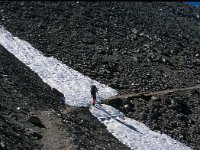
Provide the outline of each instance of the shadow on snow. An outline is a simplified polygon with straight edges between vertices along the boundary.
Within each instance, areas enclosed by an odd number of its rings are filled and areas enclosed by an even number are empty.
[[[100,107],[95,106],[96,108],[104,112],[110,116],[110,118],[111,118],[122,124],[131,129],[141,134],[143,134],[134,127],[133,126],[126,123],[116,118],[117,117],[119,116],[113,116],[108,112],[106,110],[99,106]]]

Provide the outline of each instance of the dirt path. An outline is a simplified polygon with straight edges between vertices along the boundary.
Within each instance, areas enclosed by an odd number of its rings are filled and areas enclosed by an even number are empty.
[[[60,126],[58,125],[62,123],[61,122],[58,116],[57,118],[51,111],[39,111],[41,112],[37,112],[37,115],[41,120],[46,127],[43,131],[43,137],[41,141],[43,145],[42,150],[70,150],[74,149],[73,146],[73,145],[69,138],[63,133],[65,133]]]
[[[196,89],[200,88],[200,84],[199,84],[192,86],[183,88],[179,88],[164,90],[152,92],[145,92],[137,93],[129,94],[114,96],[109,98],[109,100],[112,99],[121,98],[136,97],[149,96],[158,95],[162,95],[171,93],[180,91],[184,91]]]
[[[39,143],[42,145],[41,149],[44,150],[106,150],[121,150],[121,149],[125,150],[129,150],[130,148],[122,143],[109,132],[104,124],[100,123],[98,119],[92,115],[88,108],[82,107],[76,107],[66,106],[67,108],[62,109],[58,111],[38,111],[34,113],[41,121],[46,128],[42,128],[36,127],[37,132],[43,136],[39,139]]]

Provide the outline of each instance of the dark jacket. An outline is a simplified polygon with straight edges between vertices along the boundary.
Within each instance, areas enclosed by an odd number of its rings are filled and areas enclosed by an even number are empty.
[[[94,84],[93,86],[92,84],[91,89],[90,91],[92,95],[96,95],[96,93],[98,90],[96,86]]]

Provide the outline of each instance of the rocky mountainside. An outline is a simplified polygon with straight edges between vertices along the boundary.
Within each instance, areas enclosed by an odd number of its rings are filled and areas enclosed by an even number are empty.
[[[132,91],[151,91],[176,87],[182,87],[192,85],[197,83],[199,79],[199,69],[200,55],[198,49],[200,45],[198,40],[200,35],[199,28],[199,17],[200,9],[183,3],[160,3],[156,2],[152,3],[134,2],[61,2],[56,3],[44,2],[1,2],[1,18],[0,23],[15,35],[30,42],[36,48],[40,50],[48,56],[54,56],[73,68],[89,76],[94,79],[118,89],[124,93]]]
[[[0,47],[0,149],[11,150],[21,150],[46,149],[50,150],[61,149],[82,150],[89,149],[93,150],[96,149],[130,149],[122,144],[107,131],[105,126],[98,121],[89,111],[88,108],[77,108],[63,105],[50,87],[41,80],[37,74],[33,72],[26,66],[1,46]],[[36,121],[38,117],[39,121]],[[63,133],[60,135],[57,133]],[[32,118],[36,117],[36,119]]]
[[[195,7],[179,2],[155,2],[151,3],[137,2],[55,2],[36,2],[17,1],[13,2],[0,2],[0,24],[2,25],[14,35],[31,43],[36,48],[41,51],[47,56],[53,56],[74,69],[100,82],[119,90],[120,94],[124,94],[132,92],[140,92],[153,91],[185,87],[195,85],[200,82],[200,54],[199,50],[200,44],[199,40],[200,36],[200,8]],[[165,96],[158,100],[160,105],[155,111],[150,105],[153,100],[133,99],[129,99],[133,105],[128,116],[144,122],[154,129],[167,133],[185,143],[192,148],[199,149],[199,120],[197,116],[199,112],[198,94],[194,92],[189,91],[184,93],[182,92]],[[156,117],[151,118],[151,111],[156,112]],[[171,103],[177,106],[171,107]],[[184,116],[182,119],[178,116]],[[123,103],[120,107],[125,105]]]
[[[186,144],[195,149],[199,149],[200,145],[199,146],[200,135],[199,137],[200,130],[199,125],[200,121],[199,116],[200,111],[199,107],[200,103],[199,99],[200,97],[200,86],[196,89],[192,89],[184,91],[180,91],[164,93],[160,92],[161,93],[157,94],[152,93],[147,95],[125,96],[117,98],[109,99],[103,101],[104,104],[110,105],[118,109],[123,112],[126,116],[142,122],[148,126],[153,130],[159,131],[163,133],[167,134],[176,139]]]

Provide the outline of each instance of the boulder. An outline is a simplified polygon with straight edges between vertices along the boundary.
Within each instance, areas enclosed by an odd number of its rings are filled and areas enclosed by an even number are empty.
[[[37,138],[37,139],[41,139],[42,137],[42,135],[36,132],[33,132],[33,136]]]
[[[39,118],[40,117],[34,116],[30,116],[30,117],[27,121],[37,126],[42,128],[46,128],[43,124]]]

